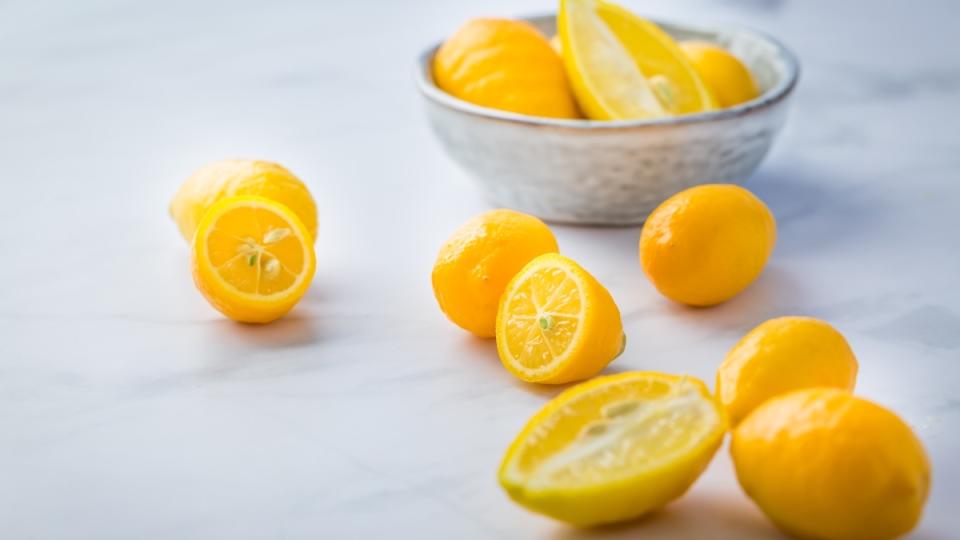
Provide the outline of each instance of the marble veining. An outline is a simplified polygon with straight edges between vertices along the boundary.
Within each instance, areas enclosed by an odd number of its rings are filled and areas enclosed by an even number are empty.
[[[500,367],[492,342],[468,338],[445,321],[430,292],[429,273],[439,245],[455,226],[487,206],[472,183],[435,141],[409,72],[417,53],[472,15],[530,15],[553,9],[549,0],[316,2],[57,0],[0,1],[0,243],[5,249],[0,280],[0,537],[14,539],[521,538],[776,539],[781,537],[738,489],[725,448],[686,497],[643,522],[603,531],[578,531],[528,513],[509,502],[494,481],[504,448],[529,415],[561,390],[520,384]],[[952,539],[960,528],[960,399],[960,292],[955,281],[960,272],[960,136],[960,57],[942,40],[954,34],[960,7],[954,0],[903,2],[801,0],[625,0],[632,8],[668,21],[739,23],[773,34],[797,51],[804,68],[783,133],[758,171],[744,183],[768,203],[779,220],[779,243],[763,276],[746,293],[713,310],[689,310],[662,300],[642,276],[636,256],[639,228],[555,228],[561,247],[608,286],[623,311],[629,347],[607,372],[642,369],[689,373],[711,382],[719,360],[745,331],[769,317],[798,313],[828,319],[846,334],[861,362],[858,392],[895,409],[919,431],[933,461],[933,488],[925,517],[911,539]],[[192,286],[186,247],[165,210],[181,179],[208,160],[255,156],[283,162],[307,181],[319,204],[318,274],[311,290],[291,316],[265,328],[226,322],[210,309]]]

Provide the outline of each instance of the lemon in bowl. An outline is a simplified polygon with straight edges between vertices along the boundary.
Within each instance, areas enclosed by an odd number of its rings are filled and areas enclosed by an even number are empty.
[[[525,21],[506,19],[482,18],[470,20],[449,37],[437,51],[433,59],[433,73],[437,84],[447,92],[461,99],[482,106],[534,116],[561,118],[575,118],[579,116],[560,56],[537,28]]]
[[[659,203],[678,191],[705,182],[740,183],[749,177],[762,161],[785,122],[788,105],[799,75],[799,65],[793,53],[778,41],[759,32],[738,27],[704,26],[651,21],[675,42],[697,41],[715,44],[737,56],[750,71],[759,91],[758,97],[725,109],[702,98],[699,104],[679,105],[676,114],[656,114],[638,118],[604,120],[536,116],[500,109],[462,99],[439,85],[434,69],[440,43],[425,50],[418,60],[415,76],[431,127],[446,152],[472,178],[484,197],[494,205],[516,209],[556,223],[617,225],[640,224]],[[647,90],[655,96],[667,96],[685,87],[680,74],[696,68],[688,58],[671,64],[673,71],[660,73]],[[555,15],[523,19],[539,31],[545,41],[559,30]],[[566,67],[570,89],[579,98],[578,83]],[[678,48],[660,45],[664,53],[675,59]],[[660,43],[652,31],[647,33],[652,43]],[[560,56],[567,65],[571,61],[564,51]]]

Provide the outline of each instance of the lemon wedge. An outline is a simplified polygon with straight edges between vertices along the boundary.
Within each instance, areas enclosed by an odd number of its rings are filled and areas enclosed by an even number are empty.
[[[709,89],[674,40],[656,25],[613,3],[595,0],[561,0],[558,24],[564,60],[572,87],[582,110],[590,119],[607,120],[649,119],[709,110],[716,106]]]
[[[722,441],[726,426],[723,412],[702,381],[692,377],[650,372],[629,372],[594,379],[565,391],[534,415],[508,449],[500,467],[499,481],[512,499],[529,509],[575,525],[586,526],[618,522],[635,518],[662,507],[685,493],[706,467]]]

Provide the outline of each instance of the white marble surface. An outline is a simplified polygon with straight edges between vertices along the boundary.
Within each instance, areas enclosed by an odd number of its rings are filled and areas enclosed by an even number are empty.
[[[498,459],[514,433],[557,389],[521,385],[499,366],[492,343],[468,338],[445,321],[430,292],[429,272],[438,246],[453,227],[487,206],[430,135],[410,75],[416,52],[470,16],[527,14],[551,9],[549,1],[398,2],[156,2],[7,0],[0,2],[0,238],[6,254],[0,273],[0,537],[12,539],[413,538],[698,538],[763,539],[780,537],[737,488],[725,448],[686,497],[646,522],[604,531],[578,532],[511,505],[494,481]],[[960,7],[955,1],[631,0],[631,7],[668,18],[742,22],[777,35],[798,50],[805,69],[787,131],[749,186],[769,203],[779,220],[780,242],[765,275],[748,292],[718,309],[689,311],[657,297],[636,263],[638,230],[556,228],[563,251],[579,260],[610,288],[623,310],[630,346],[610,370],[659,369],[711,378],[724,353],[744,331],[772,315],[805,314],[826,318],[845,332],[861,360],[859,392],[899,411],[918,430],[934,462],[933,492],[915,539],[946,539],[960,536],[960,287],[960,173],[960,59],[953,44]],[[204,162],[235,156],[265,157],[288,165],[309,183],[320,205],[319,269],[311,292],[289,318],[267,327],[242,326],[222,320],[191,285],[186,247],[165,212],[179,181]]]

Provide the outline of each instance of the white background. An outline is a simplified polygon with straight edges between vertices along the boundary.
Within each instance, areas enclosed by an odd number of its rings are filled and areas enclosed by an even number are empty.
[[[0,0],[0,417],[0,536],[7,538],[591,538],[779,538],[778,534],[739,491],[725,447],[686,497],[645,522],[594,532],[576,531],[511,505],[494,480],[499,458],[518,428],[559,389],[523,385],[500,368],[492,342],[472,339],[445,321],[432,296],[428,276],[439,245],[458,224],[488,207],[430,134],[411,77],[416,54],[472,16],[532,14],[554,9],[548,1],[137,2]],[[630,344],[608,372],[644,369],[691,373],[711,382],[724,353],[748,329],[773,315],[802,314],[825,318],[846,333],[862,364],[858,391],[898,411],[918,432],[933,459],[933,491],[916,539],[956,539],[960,525],[960,404],[959,179],[960,61],[954,43],[960,3],[943,1],[633,0],[627,5],[642,13],[682,20],[743,23],[774,34],[796,49],[805,67],[786,131],[748,187],[769,203],[779,222],[779,243],[764,277],[741,296],[717,309],[691,310],[667,303],[646,283],[636,258],[639,229],[555,228],[563,252],[578,260],[608,286],[621,307]],[[286,164],[309,184],[319,206],[318,272],[311,290],[290,317],[266,327],[229,323],[210,308],[192,286],[186,247],[165,209],[180,182],[203,163],[230,157],[267,158]]]

